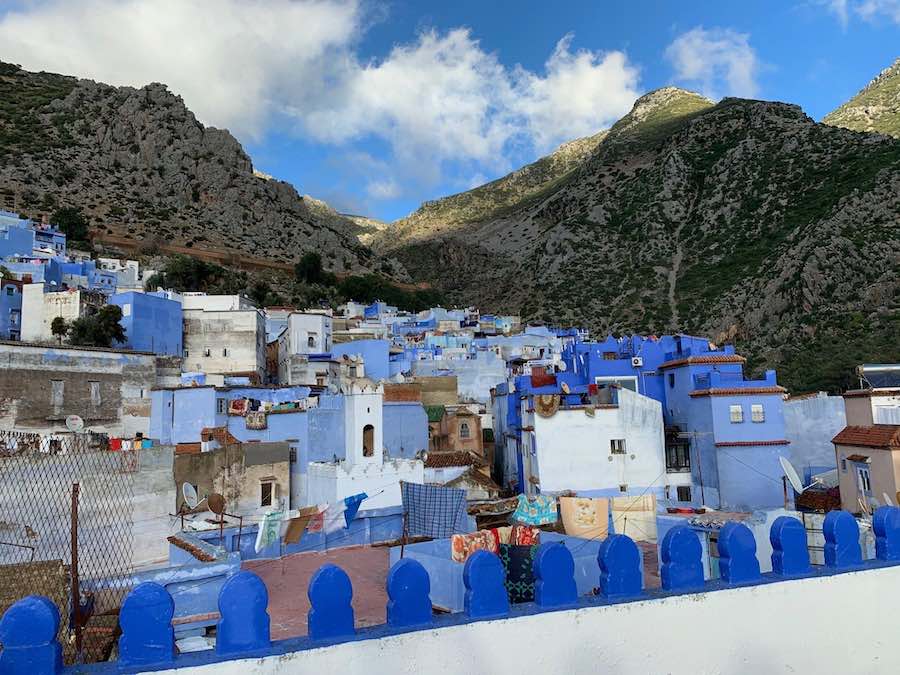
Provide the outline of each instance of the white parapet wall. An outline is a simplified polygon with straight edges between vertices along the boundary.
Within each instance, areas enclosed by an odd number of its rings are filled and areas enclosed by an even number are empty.
[[[892,618],[900,604],[900,565],[838,574],[607,605],[599,604],[572,610],[528,614],[500,620],[467,623],[380,637],[377,630],[362,633],[357,640],[332,646],[286,651],[278,648],[271,656],[182,667],[164,672],[252,675],[283,673],[340,673],[344,675],[394,675],[398,673],[492,675],[607,673],[628,674],[666,673],[692,675],[699,673],[757,674],[790,673],[840,673],[844,675],[900,672],[900,650],[896,646],[896,626]]]

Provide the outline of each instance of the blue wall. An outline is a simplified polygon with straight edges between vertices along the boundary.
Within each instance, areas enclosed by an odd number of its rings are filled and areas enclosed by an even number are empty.
[[[419,450],[428,450],[428,422],[425,410],[421,403],[393,402],[386,402],[383,407],[383,441],[390,457],[395,458],[402,457],[408,459],[412,459]]]
[[[19,284],[10,283],[9,279],[0,279],[0,339],[18,339],[21,334],[21,319],[22,297]]]
[[[337,359],[343,355],[354,356],[363,355],[366,377],[376,381],[390,378],[389,359],[389,342],[385,340],[356,340],[351,342],[334,345],[332,349],[332,356]]]
[[[124,292],[112,295],[109,299],[109,303],[123,308],[123,316],[121,322],[126,334],[125,346],[132,349],[160,354],[178,356],[182,356],[182,303],[151,293]]]
[[[22,256],[32,255],[34,247],[34,233],[30,228],[24,227],[19,223],[25,221],[14,222],[9,218],[4,218],[0,217],[0,258],[17,255]]]

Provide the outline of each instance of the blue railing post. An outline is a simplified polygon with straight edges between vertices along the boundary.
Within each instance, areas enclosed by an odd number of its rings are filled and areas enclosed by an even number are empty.
[[[417,560],[410,558],[399,559],[391,568],[386,579],[386,588],[389,599],[387,604],[386,613],[388,624],[396,628],[425,627],[433,624],[432,604],[430,597],[430,579],[427,571]]]
[[[229,655],[264,649],[271,645],[270,630],[270,618],[267,611],[268,601],[268,594],[265,584],[259,576],[252,572],[244,570],[239,572],[227,580],[221,589],[218,598],[218,604],[220,619],[217,625],[216,652],[221,655]]]
[[[598,562],[600,570],[600,587],[602,595],[610,599],[625,599],[640,596],[643,588],[642,558],[640,551],[634,541],[628,536],[621,534],[613,534],[606,538],[601,545],[598,554]]]
[[[862,564],[862,554],[859,542],[859,526],[855,519],[849,512],[836,510],[828,513],[824,519],[823,532],[825,538],[824,557],[826,566],[838,570],[847,569]]]
[[[578,595],[574,575],[575,568],[573,556],[563,542],[541,544],[533,560],[533,571],[535,579],[535,591],[534,596],[536,604],[544,608],[556,608],[574,605],[577,601]]]
[[[29,675],[58,675],[63,669],[61,646],[57,638],[60,622],[59,610],[47,597],[32,595],[19,600],[7,609],[0,620],[0,642],[4,648],[0,652],[0,675],[15,675],[21,673]]]
[[[779,516],[772,524],[770,531],[770,539],[773,549],[771,556],[773,573],[783,577],[793,577],[802,576],[811,572],[811,568],[807,540],[807,531],[801,522],[795,518],[787,516]]]
[[[678,525],[669,530],[666,534],[661,545],[661,552],[662,564],[660,570],[661,582],[663,589],[670,591],[688,590],[700,588],[704,585],[704,575],[702,559],[702,548],[698,537],[694,531],[685,525]]]
[[[171,623],[174,613],[174,601],[165,588],[154,582],[146,582],[137,586],[128,594],[120,610],[119,619],[122,634],[119,639],[119,662],[125,665],[138,665],[173,662],[174,658],[174,630]]]
[[[718,548],[720,556],[719,565],[721,577],[724,581],[730,584],[745,584],[757,581],[761,578],[760,567],[756,553],[756,541],[752,532],[744,523],[734,522],[727,522],[720,530],[718,542]]]
[[[465,588],[464,606],[466,614],[471,618],[500,618],[508,616],[510,608],[507,591],[504,584],[505,578],[505,573],[502,562],[497,555],[484,550],[478,550],[468,558],[465,564],[463,576]]]
[[[351,602],[353,594],[352,583],[346,572],[336,565],[328,563],[319,568],[311,578],[307,592],[311,607],[308,613],[308,636],[315,640],[330,640],[355,635],[354,614]]]
[[[876,510],[873,516],[873,528],[875,535],[876,559],[884,561],[900,561],[900,507],[890,506],[882,506]]]

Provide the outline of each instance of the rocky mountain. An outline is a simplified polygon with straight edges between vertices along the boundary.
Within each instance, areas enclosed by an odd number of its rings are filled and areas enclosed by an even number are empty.
[[[117,87],[55,74],[26,72],[14,65],[0,62],[0,206],[35,216],[52,211],[57,206],[82,207],[101,239],[105,235],[219,251],[288,263],[296,261],[304,250],[318,250],[326,266],[338,272],[371,269],[377,265],[369,249],[358,242],[356,225],[320,201],[298,194],[292,185],[255,172],[250,159],[230,132],[201,125],[180,99],[160,83],[139,88]]]
[[[892,65],[881,73],[849,101],[827,115],[822,121],[828,124],[858,131],[883,133],[900,138],[900,57]]]
[[[900,141],[880,134],[861,133],[814,122],[796,105],[730,98],[714,104],[693,93],[667,87],[641,98],[581,162],[540,192],[505,205],[501,212],[467,207],[481,201],[467,193],[426,205],[378,243],[402,260],[414,277],[431,281],[459,303],[476,303],[489,310],[519,312],[530,320],[587,325],[596,333],[685,331],[732,342],[750,358],[750,371],[777,366],[782,381],[796,391],[836,387],[849,380],[853,366],[864,361],[900,361]],[[436,214],[429,231],[409,224],[427,214]]]

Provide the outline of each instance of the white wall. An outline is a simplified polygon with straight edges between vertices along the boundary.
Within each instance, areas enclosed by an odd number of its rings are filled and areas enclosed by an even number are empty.
[[[332,317],[323,314],[313,313],[293,313],[288,317],[287,344],[287,354],[294,354],[325,353],[331,351],[332,343]],[[309,343],[311,337],[313,341],[312,347]]]
[[[545,418],[533,413],[526,413],[528,420],[523,420],[523,426],[533,425],[534,433],[523,432],[524,451],[532,472],[537,472],[542,492],[579,491],[619,489],[622,484],[641,489],[651,485],[665,470],[663,422],[661,404],[653,399],[622,389],[619,393],[619,408],[597,408],[592,418],[582,409],[559,410],[554,416]],[[611,453],[611,439],[626,439],[625,455]],[[536,455],[532,455],[532,445],[536,450]]]
[[[187,354],[184,359],[183,370],[210,373],[241,373],[253,371],[263,375],[266,363],[265,342],[265,324],[263,316],[259,310],[211,311],[192,309],[183,312],[184,332],[183,347]],[[204,356],[207,347],[210,351],[210,356]]]
[[[423,462],[419,460],[390,459],[382,463],[358,464],[352,467],[345,462],[310,462],[307,471],[307,504],[335,503],[347,497],[364,492],[370,496],[363,504],[363,509],[387,508],[402,505],[400,481],[420,484],[424,482],[424,473]]]
[[[44,286],[41,282],[37,284],[24,284],[23,289],[22,316],[22,325],[21,340],[26,341],[42,342],[57,341],[50,330],[54,318],[61,317],[69,323],[80,317],[81,301],[81,291],[44,293]]]
[[[251,309],[256,309],[252,301],[240,295],[207,295],[203,293],[185,293],[182,297],[182,304],[184,310],[196,309],[210,311],[227,311]]]
[[[279,673],[341,673],[345,675],[394,675],[398,673],[431,673],[475,675],[518,675],[543,673],[590,674],[609,671],[620,675],[722,673],[734,675],[817,673],[866,674],[899,672],[900,650],[894,648],[896,630],[889,618],[900,604],[900,566],[883,568],[704,593],[546,613],[425,630],[290,653],[160,672],[211,673],[218,675],[265,675]]]

